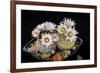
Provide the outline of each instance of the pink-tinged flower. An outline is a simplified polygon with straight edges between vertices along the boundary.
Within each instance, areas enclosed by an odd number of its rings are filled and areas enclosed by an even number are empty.
[[[41,43],[44,45],[48,46],[52,44],[53,44],[52,35],[50,34],[42,34],[41,39]]]
[[[41,25],[37,27],[38,29],[52,31],[50,32],[54,31],[55,28],[56,30],[56,25],[54,23],[46,21],[47,22],[42,23]]]
[[[40,32],[38,29],[34,29],[32,32],[32,36],[36,38],[37,38]]]

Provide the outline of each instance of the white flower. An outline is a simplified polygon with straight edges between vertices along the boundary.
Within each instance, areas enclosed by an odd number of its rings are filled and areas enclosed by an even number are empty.
[[[39,26],[36,28],[41,28],[43,30],[48,30],[52,32],[55,28],[56,30],[56,25],[54,23],[46,21],[46,22],[43,23]]]
[[[64,24],[60,24],[59,26],[58,24],[58,30],[57,28],[58,33],[62,34],[65,33],[65,32],[67,28],[68,27]]]
[[[63,24],[67,26],[74,26],[75,25],[75,21],[71,21],[73,20],[67,18],[67,20],[65,17],[63,21],[61,21],[61,24]]]
[[[48,46],[52,44],[53,44],[53,42],[51,34],[42,34],[41,39],[41,43],[44,45]]]
[[[54,42],[59,40],[59,38],[57,34],[55,33],[56,34],[52,34],[52,38]]]
[[[39,24],[36,28],[41,31],[41,29],[45,28],[44,27],[43,25]]]
[[[36,36],[37,38],[40,32],[38,29],[34,29],[32,32],[32,36],[36,38]]]
[[[77,37],[76,35],[79,33],[75,30],[74,26],[73,28],[71,27],[69,28],[68,28],[65,34],[67,36],[66,39],[73,41],[75,41]]]

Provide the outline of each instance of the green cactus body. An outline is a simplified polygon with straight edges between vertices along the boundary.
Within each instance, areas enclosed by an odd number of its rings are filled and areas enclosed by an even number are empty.
[[[58,48],[61,50],[66,49],[64,50],[70,49],[74,46],[76,41],[73,41],[64,39],[60,39],[57,43]]]
[[[36,43],[38,48],[41,53],[47,53],[52,54],[52,52],[55,52],[56,46],[55,44],[51,44],[50,46],[42,45],[40,41],[38,39]]]

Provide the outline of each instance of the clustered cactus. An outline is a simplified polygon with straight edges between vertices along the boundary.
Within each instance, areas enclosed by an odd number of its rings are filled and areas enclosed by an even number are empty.
[[[75,28],[75,22],[73,20],[64,18],[65,19],[58,24],[60,25],[53,24],[55,23],[49,22],[47,21],[41,24],[40,24],[37,26],[36,27],[32,32],[33,39],[34,38],[38,39],[34,42],[37,43],[33,46],[35,46],[35,48],[34,52],[36,50],[40,53],[42,54],[38,55],[43,59],[56,60],[62,60],[62,58],[65,57],[67,57],[69,51],[66,50],[73,48],[72,47],[74,46],[77,39],[77,36],[76,36],[78,33]],[[31,52],[32,49],[32,51],[32,53],[34,48],[32,48],[30,49],[29,47],[29,51]],[[63,54],[63,57],[62,56]]]

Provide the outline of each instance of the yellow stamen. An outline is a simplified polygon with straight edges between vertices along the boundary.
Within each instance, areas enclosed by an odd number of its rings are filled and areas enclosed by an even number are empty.
[[[65,28],[63,27],[61,27],[60,31],[63,32],[65,32]]]
[[[72,37],[73,36],[73,32],[70,31],[68,34],[69,37]]]
[[[45,38],[44,40],[47,44],[49,42],[49,38]]]

